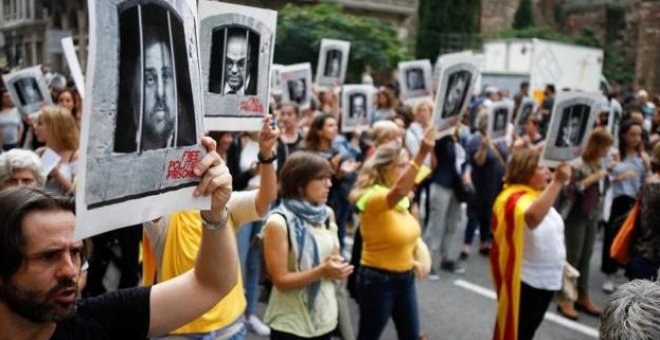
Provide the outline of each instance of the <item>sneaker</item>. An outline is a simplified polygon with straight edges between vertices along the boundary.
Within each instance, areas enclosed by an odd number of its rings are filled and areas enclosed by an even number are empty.
[[[258,335],[263,337],[267,337],[270,336],[270,328],[265,324],[255,315],[251,315],[247,318],[247,322],[251,330]]]
[[[603,291],[609,294],[614,292],[616,290],[616,286],[612,280],[608,278],[604,283],[602,286]]]
[[[428,276],[428,280],[431,281],[437,281],[441,278],[440,277],[437,272],[435,268],[431,268],[430,272]]]
[[[462,274],[466,271],[464,267],[458,263],[454,261],[444,261],[446,262],[442,262],[440,268],[445,271],[451,272],[455,274]]]

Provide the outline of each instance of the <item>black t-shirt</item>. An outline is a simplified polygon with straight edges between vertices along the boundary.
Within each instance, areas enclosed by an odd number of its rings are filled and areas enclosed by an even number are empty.
[[[141,287],[137,288],[119,290],[96,297],[82,300],[78,304],[78,309],[72,317],[58,323],[54,334],[51,339],[63,340],[74,339],[146,339],[148,334],[150,314],[150,287]]]

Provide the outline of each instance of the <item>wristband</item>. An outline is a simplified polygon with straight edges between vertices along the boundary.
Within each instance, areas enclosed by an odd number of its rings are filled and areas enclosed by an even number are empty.
[[[224,215],[221,221],[220,221],[216,223],[207,221],[204,217],[205,216],[201,215],[202,226],[206,229],[212,231],[216,231],[222,229],[227,225],[229,214],[228,208],[225,205],[224,211]]]
[[[417,171],[421,170],[420,169],[420,165],[415,162],[415,160],[410,160],[409,164]]]
[[[260,151],[257,155],[259,165],[260,164],[270,164],[274,162],[277,158],[277,155],[274,151],[273,154],[270,158],[265,158]]]

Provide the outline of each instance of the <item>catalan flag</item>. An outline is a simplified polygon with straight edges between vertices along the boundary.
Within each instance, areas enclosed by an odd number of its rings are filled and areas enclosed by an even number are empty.
[[[493,336],[493,340],[516,340],[518,336],[519,307],[520,297],[523,250],[525,221],[524,213],[539,193],[530,187],[522,185],[511,185],[505,187],[496,199],[493,207],[492,230],[494,240],[490,254],[490,263],[498,299],[498,307],[495,328]]]

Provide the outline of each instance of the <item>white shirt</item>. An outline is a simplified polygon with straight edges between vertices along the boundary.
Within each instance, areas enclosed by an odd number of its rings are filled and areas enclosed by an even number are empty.
[[[551,290],[560,290],[562,285],[562,280],[563,270],[566,259],[566,251],[564,239],[564,223],[561,216],[554,208],[551,208],[544,218],[535,230],[525,226],[523,252],[522,281],[531,286],[538,289]]]

